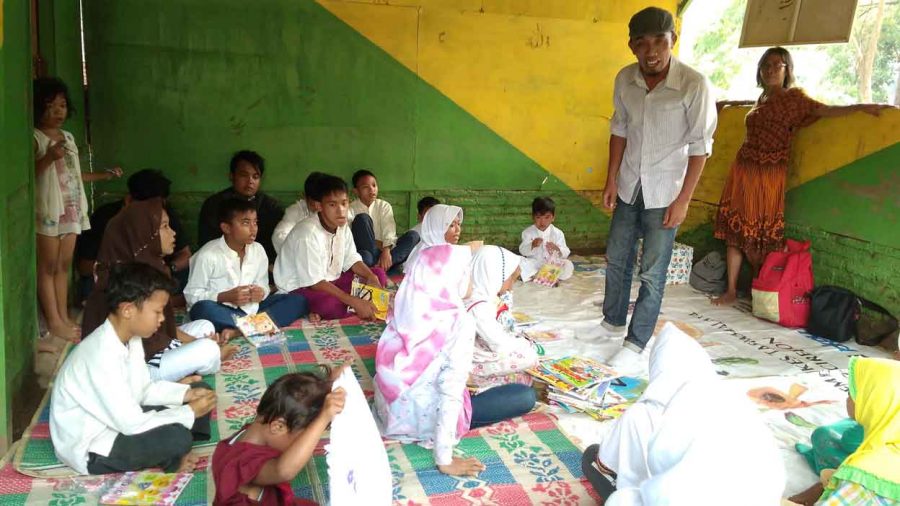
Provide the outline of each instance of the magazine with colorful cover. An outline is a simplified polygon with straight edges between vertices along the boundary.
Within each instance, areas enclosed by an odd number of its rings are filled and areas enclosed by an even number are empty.
[[[563,260],[556,258],[552,258],[548,262],[544,263],[532,279],[533,282],[539,285],[551,287],[555,286],[559,282],[559,278],[564,264]]]
[[[138,472],[127,472],[118,480],[110,488],[101,498],[100,503],[106,505],[160,505],[167,506],[174,505],[177,499],[193,477],[192,473],[168,473],[148,471],[140,471]]]
[[[544,330],[530,329],[520,332],[523,336],[533,342],[550,342],[559,340],[563,337],[560,332],[553,330]]]
[[[571,356],[556,360],[543,363],[549,372],[556,375],[565,382],[577,389],[585,388],[596,384],[614,379],[620,376],[615,370],[590,358]]]
[[[381,288],[365,284],[354,278],[351,288],[350,295],[358,298],[372,302],[376,309],[375,318],[383,321],[386,320],[388,311],[392,302],[393,294],[391,291]]]
[[[268,314],[264,312],[241,317],[235,316],[233,317],[236,326],[250,343],[257,347],[279,341],[284,339],[284,335]]]

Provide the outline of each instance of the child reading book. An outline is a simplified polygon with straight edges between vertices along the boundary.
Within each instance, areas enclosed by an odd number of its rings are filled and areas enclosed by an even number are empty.
[[[538,355],[532,342],[519,336],[503,327],[497,318],[500,307],[500,295],[509,291],[519,275],[519,264],[522,258],[499,246],[484,246],[475,253],[472,262],[472,294],[466,301],[467,310],[474,320],[476,328],[476,336],[471,383],[480,390],[490,386],[511,383],[531,384],[530,377],[523,372],[536,365],[538,360]]]
[[[471,246],[438,245],[424,249],[414,267],[399,286],[392,313],[388,315],[387,326],[378,343],[376,352],[375,409],[384,436],[407,442],[416,442],[434,450],[434,459],[439,471],[451,475],[476,475],[485,468],[477,459],[455,456],[453,451],[461,436],[470,429],[494,423],[526,413],[535,405],[534,390],[523,385],[502,385],[472,396],[465,385],[471,368],[475,326],[462,301],[470,289],[469,265],[472,257]]]
[[[650,356],[650,382],[640,399],[615,422],[600,444],[588,447],[581,465],[588,478],[608,504],[669,504],[712,505],[724,504],[747,506],[778,505],[784,486],[784,469],[774,438],[757,411],[746,398],[735,397],[719,378],[706,352],[698,343],[671,323],[667,323],[659,333]],[[598,470],[616,477],[615,487]]]
[[[519,247],[519,252],[526,258],[522,264],[522,279],[528,281],[538,273],[544,265],[552,262],[559,263],[558,280],[565,280],[572,276],[575,267],[568,259],[570,251],[566,244],[564,233],[553,225],[556,216],[555,209],[555,202],[549,197],[536,197],[532,203],[532,213],[533,225],[525,229],[522,233],[522,241]]]
[[[332,389],[332,382],[335,377],[329,368],[323,367],[321,372],[305,372],[285,374],[279,378],[267,389],[259,403],[255,420],[230,437],[219,442],[213,455],[212,472],[216,487],[214,505],[232,506],[256,504],[273,505],[316,504],[306,501],[297,501],[289,484],[310,460],[318,442],[335,416],[343,410],[346,393],[342,388]]]
[[[336,176],[324,175],[317,179],[311,197],[316,203],[317,213],[297,224],[288,236],[275,262],[274,279],[280,291],[287,293],[294,292],[303,295],[309,303],[309,310],[325,319],[338,319],[348,316],[348,306],[352,308],[361,319],[368,320],[374,318],[375,308],[372,303],[350,295],[352,282],[355,276],[359,276],[367,284],[381,288],[386,285],[387,279],[384,270],[378,267],[369,268],[357,252],[348,223],[347,210],[349,205],[346,182]]]
[[[102,474],[160,467],[169,472],[191,472],[197,460],[189,454],[193,440],[206,440],[210,438],[209,414],[216,404],[216,394],[203,383],[186,384],[151,380],[144,359],[144,351],[141,341],[153,335],[164,320],[164,309],[175,286],[171,279],[145,263],[129,263],[114,266],[110,274],[106,294],[108,318],[69,355],[56,378],[50,404],[50,431],[54,449],[60,460],[81,474]]]
[[[255,203],[240,199],[229,199],[219,204],[219,219],[222,236],[207,243],[192,257],[190,264],[190,276],[184,292],[192,320],[204,319],[213,323],[217,332],[236,328],[234,318],[266,312],[278,327],[288,326],[308,312],[307,303],[304,297],[298,294],[270,294],[268,279],[268,259],[262,245],[255,241],[258,229]]]

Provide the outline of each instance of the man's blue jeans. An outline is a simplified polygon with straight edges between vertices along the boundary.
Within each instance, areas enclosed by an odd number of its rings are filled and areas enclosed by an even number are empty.
[[[667,269],[670,261],[677,228],[666,229],[662,225],[667,208],[645,209],[641,192],[632,205],[618,198],[611,225],[607,245],[607,265],[603,311],[604,320],[613,326],[624,326],[627,318],[632,278],[639,238],[643,237],[643,247],[639,277],[641,286],[625,341],[638,350],[643,350],[653,333],[657,321],[665,287]]]
[[[309,313],[307,300],[301,294],[271,294],[259,304],[258,313],[266,312],[278,327],[285,327]],[[236,308],[210,300],[204,300],[196,303],[191,307],[189,314],[192,320],[204,319],[212,322],[217,333],[227,328],[235,328],[233,316],[242,317],[247,315],[242,309]]]

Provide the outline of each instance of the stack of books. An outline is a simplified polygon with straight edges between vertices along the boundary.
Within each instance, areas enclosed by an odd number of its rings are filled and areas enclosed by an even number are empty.
[[[595,418],[610,404],[607,400],[612,382],[622,376],[613,369],[592,359],[580,357],[566,357],[561,359],[545,360],[527,372],[538,380],[547,384],[547,400],[571,412],[583,412]],[[616,396],[614,401],[623,402],[621,396]]]

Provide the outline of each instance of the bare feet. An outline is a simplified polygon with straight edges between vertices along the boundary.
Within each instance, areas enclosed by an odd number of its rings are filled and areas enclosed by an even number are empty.
[[[320,323],[322,319],[320,315],[316,313],[309,313],[307,317],[308,319],[311,323],[316,324]]]
[[[198,461],[199,460],[197,456],[191,453],[189,453],[182,457],[180,466],[175,472],[182,473],[192,473],[196,468]]]
[[[717,297],[712,300],[712,304],[718,306],[727,305],[731,305],[737,300],[736,292],[726,292],[721,295]]]
[[[228,344],[224,344],[226,345],[221,346],[221,361],[226,361],[235,355],[235,353],[239,350],[239,346]]]
[[[81,330],[80,326],[73,324],[68,324],[61,322],[58,324],[49,326],[48,329],[49,333],[53,335],[76,343],[80,340],[81,334]]]
[[[178,383],[184,384],[188,384],[189,385],[193,383],[200,382],[203,378],[199,375],[190,375],[185,377],[178,381]]]

